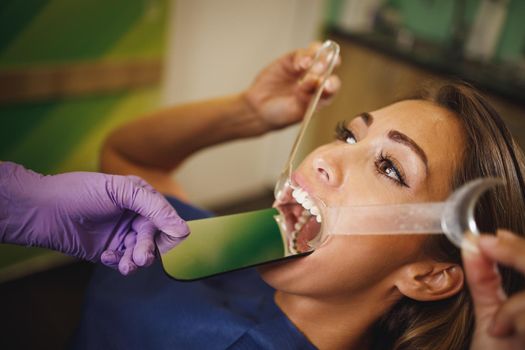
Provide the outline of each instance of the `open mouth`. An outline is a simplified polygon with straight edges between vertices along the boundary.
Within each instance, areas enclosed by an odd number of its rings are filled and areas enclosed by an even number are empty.
[[[285,188],[283,197],[274,203],[274,207],[280,212],[276,219],[279,224],[285,245],[288,250],[287,255],[307,252],[312,250],[312,247],[308,244],[318,237],[321,227],[321,221],[320,210],[313,198],[302,188],[294,184],[290,184]]]

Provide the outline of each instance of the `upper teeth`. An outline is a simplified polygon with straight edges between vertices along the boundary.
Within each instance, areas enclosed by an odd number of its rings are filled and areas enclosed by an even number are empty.
[[[321,218],[319,209],[309,197],[308,193],[304,190],[303,189],[295,186],[292,192],[292,197],[307,210],[309,211],[311,215],[316,217],[316,221],[320,223],[321,223]]]

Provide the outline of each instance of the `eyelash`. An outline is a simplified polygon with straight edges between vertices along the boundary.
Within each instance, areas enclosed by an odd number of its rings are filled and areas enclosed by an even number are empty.
[[[399,169],[399,167],[395,164],[395,160],[389,155],[382,152],[376,158],[375,163],[375,167],[378,173],[388,178],[393,181],[397,185],[404,187],[409,187],[406,182],[405,178]],[[381,171],[381,165],[384,161],[388,164],[386,169],[393,169],[395,174],[396,178],[388,175],[386,171]]]
[[[336,139],[340,140],[344,142],[347,142],[348,138],[353,138],[357,143],[357,139],[351,130],[350,130],[345,126],[346,122],[345,121],[341,121],[337,123],[335,131],[336,135]]]
[[[374,163],[377,173],[381,175],[386,177],[392,181],[397,185],[403,187],[409,187],[406,182],[403,174],[399,169],[400,167],[396,165],[396,161],[390,155],[386,154],[381,151],[379,155],[376,158]],[[357,143],[357,139],[351,130],[346,127],[346,121],[340,121],[337,125],[335,130],[336,138],[341,141],[348,143],[348,139],[351,138]],[[395,174],[395,178],[388,175],[386,171],[382,170],[380,169],[393,169]],[[385,161],[387,166],[386,168],[381,166]]]

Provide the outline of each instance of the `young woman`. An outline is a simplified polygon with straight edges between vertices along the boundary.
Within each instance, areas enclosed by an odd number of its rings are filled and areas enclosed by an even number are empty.
[[[493,268],[495,260],[524,271],[518,255],[525,250],[523,240],[507,232],[495,243],[485,236],[479,242],[481,253],[464,256],[464,265],[459,251],[443,237],[427,236],[386,236],[331,237],[313,253],[305,257],[260,268],[260,277],[251,269],[192,283],[177,283],[164,276],[158,264],[123,281],[106,269],[97,271],[88,295],[85,311],[75,343],[79,348],[223,348],[422,349],[514,349],[522,347],[521,294],[506,302],[501,288],[510,294],[522,289],[523,281],[521,275],[503,267],[500,274]],[[525,232],[525,212],[522,155],[497,113],[473,88],[464,84],[447,84],[368,113],[336,127],[336,140],[311,152],[294,174],[294,181],[310,196],[331,205],[361,205],[383,203],[400,203],[444,200],[456,187],[474,178],[488,176],[503,177],[508,184],[484,196],[477,213],[481,229],[490,233],[502,226],[516,232]],[[188,156],[202,148],[236,138],[253,136],[299,121],[315,82],[296,82],[311,60],[311,52],[307,50],[287,55],[265,69],[246,92],[236,96],[171,108],[120,128],[109,137],[102,154],[102,167],[105,172],[140,175],[160,191],[186,199],[169,174]],[[176,200],[170,199],[184,219],[209,215]],[[338,89],[339,80],[331,77],[326,99]],[[472,290],[470,296],[465,279],[465,273]],[[137,268],[129,261],[129,272]]]

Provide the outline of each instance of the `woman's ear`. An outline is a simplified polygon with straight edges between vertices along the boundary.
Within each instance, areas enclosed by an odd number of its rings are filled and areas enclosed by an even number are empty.
[[[457,293],[463,288],[464,282],[464,273],[461,265],[450,263],[444,263],[432,261],[425,261],[423,262],[418,262],[407,265],[402,268],[395,284],[399,291],[404,295],[412,299],[420,301],[431,301],[445,299]]]

